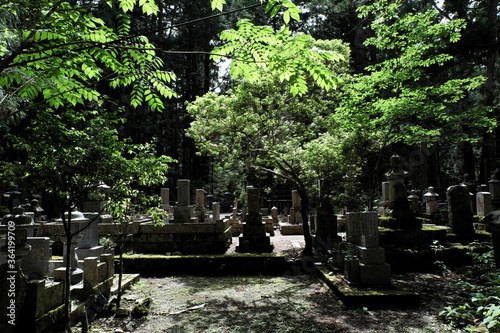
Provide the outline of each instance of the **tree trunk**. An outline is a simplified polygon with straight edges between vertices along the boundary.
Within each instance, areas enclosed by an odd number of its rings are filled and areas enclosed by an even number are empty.
[[[486,67],[486,72],[487,78],[485,88],[486,92],[484,105],[494,107],[495,103],[495,67],[497,56],[497,12],[498,0],[490,0],[488,6],[488,27],[487,36],[489,37],[488,44],[489,49]],[[480,182],[486,182],[497,166],[496,163],[496,158],[500,148],[497,144],[498,136],[500,136],[500,130],[496,128],[493,132],[489,133],[485,130],[483,137],[483,147],[481,159],[481,163]],[[498,108],[495,108],[491,116],[495,118],[499,116]]]
[[[70,258],[71,250],[71,243],[72,239],[71,228],[71,220],[67,221],[64,217],[64,212],[63,214],[63,226],[65,231],[66,239],[66,247],[65,264],[66,272],[65,270],[64,293],[64,324],[66,327],[66,332],[72,333],[70,320],[71,308],[71,297],[70,293],[71,283],[71,256]],[[70,212],[69,216],[72,214]]]
[[[312,237],[310,232],[310,228],[308,220],[309,200],[307,193],[301,185],[297,190],[301,199],[301,213],[303,224],[303,228],[305,244],[305,247],[302,254],[304,256],[313,256],[313,242]]]

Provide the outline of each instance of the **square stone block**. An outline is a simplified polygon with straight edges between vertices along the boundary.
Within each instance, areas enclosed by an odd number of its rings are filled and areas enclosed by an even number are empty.
[[[361,284],[368,285],[391,285],[391,267],[389,264],[375,265],[368,265],[361,263],[359,264],[360,272],[360,280]]]
[[[352,256],[346,256],[344,260],[344,273],[346,278],[349,282],[356,283],[360,282],[360,265],[359,261],[356,257]]]
[[[359,258],[362,263],[369,265],[374,265],[385,264],[385,252],[384,248],[379,247],[377,248],[368,248],[360,246],[359,245],[356,249],[356,254]]]

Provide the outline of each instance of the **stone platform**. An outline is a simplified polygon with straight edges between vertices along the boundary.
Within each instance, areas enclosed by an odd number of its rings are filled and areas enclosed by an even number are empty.
[[[337,297],[348,307],[365,306],[377,306],[400,307],[415,307],[419,305],[419,295],[412,291],[404,289],[396,282],[393,280],[391,286],[376,288],[357,287],[349,284],[341,273],[342,272],[333,270],[329,266],[316,264],[317,273],[320,278]]]
[[[301,224],[280,223],[279,223],[279,227],[282,235],[302,235],[304,234],[303,229],[303,225]]]

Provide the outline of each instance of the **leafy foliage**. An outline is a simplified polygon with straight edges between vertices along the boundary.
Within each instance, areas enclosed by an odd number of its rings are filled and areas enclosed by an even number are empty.
[[[385,52],[385,57],[379,62],[366,68],[367,74],[354,75],[344,86],[342,101],[336,116],[337,120],[353,130],[362,124],[374,138],[388,142],[404,142],[409,144],[435,141],[446,130],[450,133],[461,133],[458,126],[467,124],[471,126],[491,126],[495,125],[488,118],[488,109],[484,108],[471,109],[464,112],[455,112],[453,106],[466,97],[468,93],[480,86],[483,81],[482,77],[459,79],[448,78],[442,67],[452,62],[452,56],[445,52],[448,46],[458,41],[465,22],[459,19],[448,21],[439,20],[437,11],[430,10],[422,12],[401,14],[399,10],[401,2],[394,2],[379,1],[374,4],[360,7],[361,16],[375,15],[372,27],[376,36],[368,39],[365,43]]]
[[[325,128],[324,115],[328,113],[330,98],[322,93],[319,87],[310,89],[315,92],[303,97],[295,96],[282,81],[281,75],[266,68],[256,68],[258,75],[252,80],[247,79],[226,94],[209,93],[188,105],[187,110],[194,120],[186,134],[194,139],[202,153],[216,156],[221,163],[246,173],[257,166],[273,167],[277,166],[276,161],[287,160],[289,164],[303,164],[298,161],[304,158],[302,152],[305,148],[305,143],[316,139]],[[316,41],[326,47],[337,52],[343,58],[348,56],[348,48],[338,41]],[[329,67],[333,70],[341,72],[346,69],[339,62],[337,67]],[[304,79],[311,87],[314,80],[312,75]],[[314,47],[315,40],[309,39],[310,47]],[[317,154],[322,149],[316,149]]]
[[[484,254],[472,254],[474,261],[474,269],[476,273],[481,272],[483,273],[477,282],[473,283],[462,280],[461,283],[468,291],[471,297],[468,303],[456,306],[449,306],[439,313],[441,317],[468,332],[500,332],[500,290],[497,288],[500,283],[500,273],[495,267],[494,255],[493,250]]]
[[[4,23],[7,35],[2,36],[2,57],[0,61],[0,87],[11,96],[16,96],[27,101],[35,101],[39,98],[43,98],[43,102],[50,107],[57,108],[67,105],[75,106],[90,102],[98,102],[100,98],[105,98],[94,88],[97,82],[109,82],[111,87],[130,86],[133,92],[130,103],[135,107],[145,102],[152,110],[163,110],[160,96],[169,97],[176,95],[168,84],[175,78],[174,74],[163,69],[164,64],[155,54],[153,46],[145,36],[130,36],[130,19],[127,14],[137,3],[145,14],[154,14],[157,8],[153,0],[123,0],[115,2],[109,1],[104,3],[118,11],[116,27],[109,26],[86,7],[67,1],[54,2],[45,0],[32,5],[28,2],[9,2],[5,5],[9,12],[17,20]]]
[[[271,16],[275,16],[284,7],[283,18],[285,25],[276,31],[271,26],[257,26],[246,19],[240,20],[237,25],[237,29],[226,30],[221,33],[220,38],[225,44],[214,49],[212,59],[217,60],[223,57],[229,57],[231,61],[231,74],[236,79],[244,78],[251,82],[257,82],[262,68],[277,74],[281,82],[289,82],[290,90],[293,95],[302,95],[309,91],[306,77],[311,76],[319,87],[328,90],[337,87],[341,79],[330,70],[329,62],[340,62],[345,60],[343,54],[327,48],[322,48],[320,44],[315,44],[314,39],[308,35],[299,33],[293,33],[287,25],[291,19],[299,20],[300,9],[289,1],[269,1],[266,7]]]

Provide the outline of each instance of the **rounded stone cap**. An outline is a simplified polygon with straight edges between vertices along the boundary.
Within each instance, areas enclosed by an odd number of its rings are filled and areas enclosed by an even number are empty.
[[[12,214],[8,214],[3,217],[1,222],[0,224],[3,225],[7,225],[9,221],[12,221],[17,225],[15,226],[32,225],[34,224],[33,217],[30,215],[25,215],[24,213],[25,209],[22,207],[17,207],[13,208]]]
[[[71,222],[75,222],[84,221],[88,220],[83,214],[82,212],[76,210],[71,212]],[[63,213],[68,220],[68,212]]]
[[[435,192],[434,187],[430,186],[428,187],[428,191],[425,195],[424,193],[424,197],[436,197],[440,195],[436,193]]]

